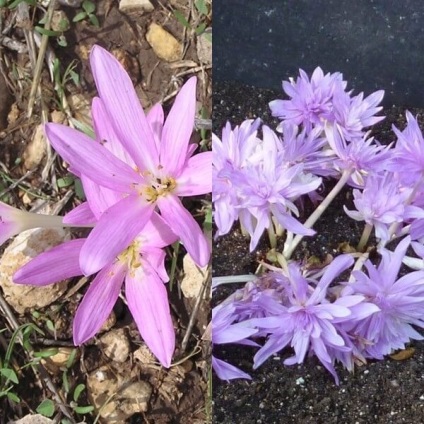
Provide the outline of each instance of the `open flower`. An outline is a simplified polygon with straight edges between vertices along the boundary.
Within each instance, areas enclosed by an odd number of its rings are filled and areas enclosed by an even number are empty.
[[[372,174],[367,178],[364,189],[361,191],[357,189],[353,189],[354,203],[357,211],[351,211],[344,207],[346,214],[352,218],[359,221],[365,221],[366,223],[375,227],[375,234],[378,239],[386,241],[389,239],[389,226],[394,223],[401,223],[405,218],[405,213],[408,209],[406,201],[411,191],[406,189],[401,192],[399,183],[392,173],[387,172],[383,174]]]
[[[206,152],[192,156],[194,149],[189,143],[194,124],[196,96],[196,77],[189,79],[179,92],[165,122],[162,107],[157,104],[147,120],[129,77],[118,61],[107,51],[98,46],[94,46],[90,56],[91,66],[100,98],[94,101],[92,111],[97,143],[78,131],[62,125],[50,123],[46,125],[46,135],[57,152],[70,164],[72,171],[97,184],[120,194],[116,203],[102,214],[95,228],[90,234],[81,250],[80,261],[82,270],[87,276],[101,269],[129,246],[149,220],[154,210],[158,207],[164,220],[181,239],[188,252],[199,266],[204,266],[208,263],[210,255],[209,245],[198,224],[182,204],[178,197],[198,195],[210,192],[212,183],[211,172],[212,152]],[[122,146],[124,154],[119,157],[105,147],[111,139],[117,139]]]
[[[414,327],[424,328],[424,271],[418,271],[412,272],[398,279],[398,274],[407,249],[410,243],[410,237],[406,237],[399,243],[394,252],[384,249],[379,250],[382,257],[381,262],[377,268],[369,260],[365,264],[368,275],[361,271],[353,271],[354,280],[345,287],[343,293],[349,295],[361,295],[366,297],[367,301],[376,305],[381,310],[357,322],[345,323],[344,328],[357,339],[358,343],[362,343],[362,350],[367,357],[380,359],[398,349],[403,349],[410,339],[420,340],[424,338]]]
[[[321,68],[317,67],[314,71],[310,79],[304,70],[299,70],[300,75],[295,82],[291,77],[289,81],[283,81],[283,90],[290,98],[290,100],[277,100],[271,101],[269,105],[272,115],[288,122],[298,125],[303,125],[308,133],[315,126],[323,126],[323,119],[329,119],[332,115],[333,106],[332,101],[333,94],[335,90],[344,90],[346,87],[346,83],[343,79],[342,74],[337,72],[333,74],[327,73],[325,76]]]
[[[114,259],[103,267],[91,283],[76,313],[73,324],[73,336],[75,345],[80,345],[95,335],[100,329],[110,314],[118,298],[124,279],[127,303],[142,337],[148,346],[163,365],[169,368],[175,345],[175,335],[169,308],[168,298],[164,282],[169,281],[164,265],[165,253],[162,248],[174,242],[177,238],[158,214],[154,213],[149,221],[129,246]],[[43,286],[82,274],[79,259],[86,239],[76,239],[61,244],[38,256],[18,270],[14,276],[14,283]]]

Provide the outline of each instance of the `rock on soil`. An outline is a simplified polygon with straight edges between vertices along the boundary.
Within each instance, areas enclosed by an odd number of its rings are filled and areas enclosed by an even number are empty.
[[[13,241],[6,249],[0,261],[0,285],[3,290],[6,300],[18,313],[22,314],[27,310],[31,311],[35,309],[42,308],[56,301],[67,289],[68,280],[42,287],[26,285],[18,285],[13,282],[13,276],[17,270],[39,254],[65,241],[70,239],[70,232],[64,229],[35,229],[26,231],[17,236]]]
[[[102,346],[103,353],[113,361],[122,363],[126,361],[129,355],[130,351],[130,344],[127,335],[123,329],[114,329],[105,334],[100,338],[100,342]]]
[[[168,62],[173,62],[179,60],[181,57],[183,48],[181,43],[172,35],[156,23],[152,23],[149,27],[148,31],[146,35],[146,39],[158,57]]]

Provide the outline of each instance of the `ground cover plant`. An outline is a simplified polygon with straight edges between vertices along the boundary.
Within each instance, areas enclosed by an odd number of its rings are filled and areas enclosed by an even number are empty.
[[[347,84],[340,73],[326,74],[318,67],[310,77],[301,70],[299,78],[283,82],[283,88],[289,99],[270,101],[271,114],[281,120],[277,127],[278,134],[265,125],[262,129],[262,136],[258,136],[259,120],[248,120],[234,128],[228,123],[220,136],[213,137],[214,163],[213,203],[218,238],[231,230],[234,222],[239,221],[243,233],[250,238],[250,252],[254,251],[266,229],[270,248],[262,257],[257,275],[215,276],[215,286],[223,283],[248,281],[246,285],[218,303],[212,312],[217,331],[213,335],[214,345],[236,343],[259,347],[254,356],[253,369],[259,367],[272,356],[284,354],[286,346],[293,353],[283,361],[287,365],[302,364],[307,356],[316,356],[322,365],[330,371],[338,384],[339,378],[334,365],[339,362],[350,371],[372,359],[379,359],[407,346],[411,340],[423,340],[418,328],[423,327],[422,216],[422,172],[420,154],[423,138],[415,117],[406,111],[406,129],[393,128],[392,144],[382,145],[366,131],[384,118],[377,115],[383,92],[379,91],[367,97],[346,90]],[[303,239],[312,236],[320,237],[311,229],[345,185],[353,188],[353,209],[344,207],[345,218],[364,222],[362,236],[356,246],[345,245],[343,254],[336,257],[329,256],[323,261],[310,256],[294,262],[291,257]],[[221,379],[250,378],[248,374],[214,356],[213,362],[216,373]],[[409,272],[399,273],[404,262],[409,268]],[[317,192],[322,185],[330,187]]]
[[[208,320],[207,286],[210,243],[207,236],[210,217],[211,157],[209,142],[210,114],[210,61],[196,44],[210,43],[210,2],[175,2],[166,7],[155,6],[146,11],[127,10],[109,2],[24,2],[4,2],[0,11],[8,48],[2,56],[2,74],[14,93],[2,102],[5,117],[2,127],[1,243],[18,235],[6,249],[1,260],[2,345],[6,354],[1,356],[2,394],[2,421],[19,418],[29,412],[37,412],[60,422],[137,422],[141,420],[160,423],[208,421],[208,342],[200,340]],[[157,44],[156,32],[166,33],[174,45],[173,57],[166,56]],[[190,265],[198,291],[189,298],[181,280],[188,277]],[[31,150],[32,132],[37,132],[41,143]],[[15,30],[22,18],[26,18],[24,30]],[[13,297],[22,289],[18,303]],[[176,18],[183,16],[189,27]]]

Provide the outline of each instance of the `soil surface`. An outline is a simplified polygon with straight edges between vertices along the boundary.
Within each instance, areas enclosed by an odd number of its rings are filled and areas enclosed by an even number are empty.
[[[90,125],[89,105],[96,92],[88,60],[91,47],[96,43],[112,52],[130,74],[143,107],[146,111],[158,102],[162,102],[166,113],[180,88],[189,77],[197,75],[198,118],[211,118],[211,64],[199,58],[198,50],[199,34],[194,31],[199,25],[211,29],[211,8],[209,0],[205,2],[209,13],[203,15],[190,0],[153,1],[154,11],[136,11],[125,13],[119,10],[118,1],[104,0],[93,2],[99,27],[87,17],[75,23],[72,19],[82,11],[82,0],[58,1],[55,12],[62,19],[68,20],[69,28],[50,35],[40,82],[42,102],[38,90],[31,118],[27,116],[35,62],[30,59],[32,51],[38,56],[38,48],[29,46],[26,37],[43,24],[40,20],[46,16],[46,8],[24,5],[24,10],[0,7],[0,42],[4,43],[0,51],[0,200],[27,211],[41,203],[59,207],[59,215],[64,214],[83,201],[76,182],[65,183],[69,175],[66,164],[58,157],[49,161],[41,147],[29,156],[42,156],[35,164],[26,162],[28,146],[38,125],[48,120],[68,124],[74,119]],[[59,423],[95,422],[98,411],[79,413],[76,407],[91,404],[87,386],[87,376],[102,367],[124,382],[146,382],[153,389],[144,411],[130,416],[125,422],[158,424],[177,423],[202,423],[210,421],[210,403],[208,391],[209,344],[201,339],[209,319],[209,299],[201,300],[185,350],[182,345],[197,300],[183,297],[179,286],[184,275],[183,264],[184,249],[181,245],[177,258],[173,284],[168,285],[172,316],[177,338],[172,367],[167,371],[145,352],[139,354],[144,345],[125,302],[119,300],[109,321],[109,331],[121,329],[130,344],[128,359],[120,364],[106,356],[97,337],[75,351],[76,359],[70,365],[48,369],[51,386],[27,365],[32,356],[17,343],[12,354],[12,363],[20,381],[12,389],[21,402],[13,402],[0,392],[0,423],[6,423],[34,411],[44,399],[54,399],[54,416]],[[72,349],[72,320],[76,309],[91,280],[76,279],[69,284],[68,291],[51,305],[36,312],[30,310],[21,315],[11,308],[7,315],[2,307],[0,319],[0,369],[4,361],[4,355],[15,329],[9,317],[14,317],[19,325],[33,323],[45,332],[43,338],[32,333],[30,340],[35,351],[53,348]],[[180,59],[171,63],[160,58],[147,41],[146,34],[152,22],[157,24],[175,37],[181,45]],[[186,205],[200,224],[204,224],[208,198],[187,199]],[[210,148],[210,132],[206,123],[202,130],[193,132],[193,142],[199,142],[203,150]],[[72,415],[65,421],[56,400],[60,398]],[[73,398],[78,383],[86,386],[76,403]],[[53,82],[48,67],[57,61],[57,77]],[[167,271],[171,271],[171,260],[167,259]],[[0,388],[4,389],[5,380],[1,377]],[[110,422],[105,418],[100,418],[100,422]],[[105,380],[104,391],[109,390]],[[186,20],[176,19],[182,15]],[[170,248],[168,258],[173,256]]]
[[[291,354],[287,350],[269,359],[257,371],[252,369],[253,356],[257,349],[244,346],[221,345],[214,349],[214,354],[249,373],[253,380],[235,380],[226,383],[213,376],[213,418],[215,423],[226,424],[240,423],[255,424],[303,423],[308,424],[371,423],[392,424],[424,422],[424,342],[415,342],[410,346],[416,350],[409,359],[375,361],[356,368],[355,373],[351,374],[339,366],[335,367],[340,377],[340,385],[336,386],[332,377],[319,363],[316,358],[308,358],[302,366],[283,366],[282,361]],[[229,83],[214,83],[213,131],[220,136],[223,125],[228,120],[235,125],[248,118],[260,117],[274,129],[277,123],[270,115],[267,102],[282,97],[282,93]],[[345,190],[340,194],[314,227],[318,234],[313,238],[305,238],[294,254],[295,259],[307,258],[313,255],[323,258],[329,253],[335,255],[339,252],[340,244],[346,242],[352,245],[358,243],[362,229],[362,224],[347,218],[341,206],[345,204],[350,208],[350,190]],[[235,225],[229,235],[216,239],[213,251],[213,276],[254,273],[258,265],[257,261],[264,258],[269,247],[267,239],[263,237],[256,251],[249,254],[249,242]],[[392,123],[403,129],[405,125],[405,108],[394,107],[383,111],[386,119],[372,130],[376,138],[384,144],[396,140],[391,128]],[[226,297],[235,289],[234,285],[218,288],[213,297],[213,306]],[[410,108],[411,113],[423,116],[424,111]]]

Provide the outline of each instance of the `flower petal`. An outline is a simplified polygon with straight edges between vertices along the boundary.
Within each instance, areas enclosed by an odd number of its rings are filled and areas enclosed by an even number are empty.
[[[178,174],[182,168],[186,159],[188,145],[194,126],[196,99],[196,77],[192,77],[183,86],[177,96],[164,125],[162,135],[160,155],[160,162],[166,172],[170,175]]]
[[[37,256],[18,270],[14,275],[13,279],[16,284],[26,284],[38,286],[43,286],[58,282],[69,278],[77,276],[82,274],[79,264],[79,257],[81,249],[86,240],[83,238],[65,242]]]
[[[92,49],[90,56],[90,62],[97,89],[119,138],[125,149],[131,156],[138,167],[142,170],[148,170],[153,171],[158,164],[158,153],[153,132],[148,123],[130,78],[127,73],[115,57],[104,49],[99,46],[95,45]]]
[[[188,161],[182,172],[177,179],[177,186],[174,193],[179,196],[188,196],[199,195],[211,192],[212,190],[212,152],[204,152],[191,157]]]
[[[175,347],[175,333],[171,317],[167,292],[164,284],[158,277],[150,265],[143,261],[142,266],[132,270],[127,275],[125,289],[126,297],[128,305],[143,339],[147,345],[164,367],[169,367]]]
[[[68,213],[63,217],[63,224],[84,225],[89,225],[95,223],[97,220],[95,216],[92,211],[88,202],[84,202],[76,207]]]
[[[208,242],[201,229],[190,213],[184,207],[178,198],[168,194],[166,197],[158,197],[158,206],[163,217],[175,234],[179,236],[187,251],[198,266],[203,267],[208,264],[210,256],[210,247]]]
[[[72,168],[91,179],[98,184],[113,190],[129,193],[134,183],[143,181],[141,177],[128,165],[117,158],[105,148],[81,132],[69,127],[63,125],[52,123],[45,124],[46,135],[53,147]]]
[[[73,324],[73,336],[75,345],[80,345],[95,335],[100,329],[110,314],[118,298],[127,269],[126,265],[118,261],[113,264],[105,267],[102,270],[91,283],[76,313]]]
[[[146,225],[141,232],[139,237],[142,242],[142,247],[146,246],[163,248],[175,242],[178,238],[178,236],[174,234],[169,226],[166,222],[158,213],[154,212],[151,217],[149,221]]]
[[[146,224],[150,217],[154,209],[154,205],[147,203],[138,195],[133,195],[123,199],[104,212],[99,221],[88,237],[86,242],[81,250],[80,261],[81,268],[85,275],[90,275],[98,271],[106,265],[110,263],[131,243]]]
[[[224,361],[217,358],[212,355],[212,365],[213,369],[217,375],[221,380],[228,380],[240,378],[252,380],[251,379],[250,375],[242,371],[238,368]]]
[[[160,150],[160,141],[162,136],[162,132],[164,121],[164,114],[162,106],[160,103],[156,103],[150,110],[147,115],[147,120],[152,130],[155,135],[155,141],[157,141],[157,146],[158,153]]]

